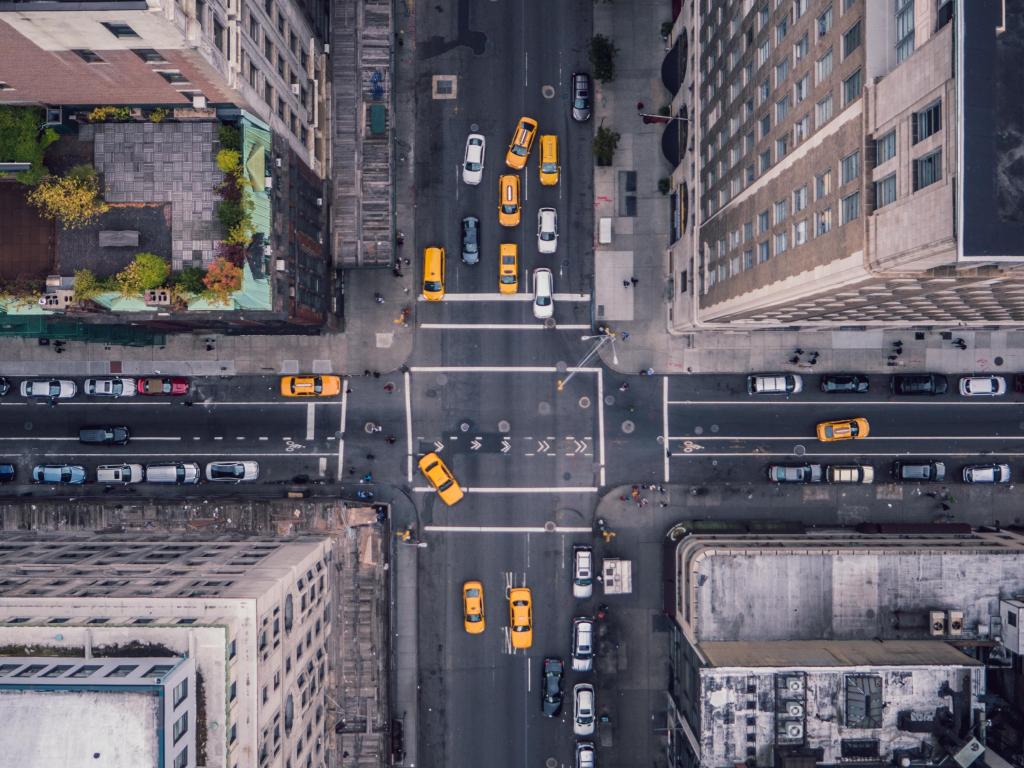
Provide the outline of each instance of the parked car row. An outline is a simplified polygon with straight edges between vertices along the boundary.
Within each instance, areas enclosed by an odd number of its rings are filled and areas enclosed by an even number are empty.
[[[890,377],[890,390],[894,395],[911,396],[942,395],[948,391],[948,381],[944,375],[928,373],[913,374],[897,374]],[[803,392],[804,384],[802,375],[787,373],[750,374],[747,378],[747,392],[752,395],[787,395]],[[958,383],[959,395],[966,397],[994,397],[1003,395],[1008,391],[1005,377],[994,375],[961,376]],[[830,394],[865,394],[871,389],[867,374],[827,374],[820,377],[819,386],[822,392]]]
[[[125,485],[143,482],[162,484],[199,484],[201,477],[201,466],[196,462],[169,462],[144,465],[140,463],[123,462],[115,464],[98,465],[94,482],[101,484],[120,484]],[[217,461],[207,463],[205,469],[205,479],[212,482],[250,482],[259,478],[259,464],[255,461]],[[64,464],[40,464],[33,467],[31,477],[32,483],[51,484],[82,485],[88,481],[88,471],[82,465]],[[16,478],[16,468],[12,463],[0,464],[0,482],[13,482]]]
[[[133,397],[137,395],[152,396],[183,396],[189,392],[190,382],[188,378],[176,376],[135,378],[131,377],[85,378],[83,389],[85,394],[90,397],[111,398]],[[73,380],[53,378],[51,379],[28,379],[21,382],[19,389],[21,396],[28,398],[45,399],[53,401],[74,398],[78,392],[78,386]],[[5,378],[0,378],[0,396],[8,394],[11,388],[9,380]]]
[[[866,484],[874,482],[875,470],[871,465],[826,465],[807,463],[794,464],[773,464],[768,466],[767,473],[769,481],[779,483],[819,483],[823,481],[833,484]],[[944,462],[931,460],[918,461],[897,461],[892,464],[891,475],[894,482],[946,482],[946,467]],[[960,470],[963,482],[971,484],[995,484],[1010,483],[1011,471],[1009,464],[991,463],[966,465]]]

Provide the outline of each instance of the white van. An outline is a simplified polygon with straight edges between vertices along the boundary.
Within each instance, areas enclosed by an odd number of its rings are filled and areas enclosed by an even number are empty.
[[[144,467],[140,464],[121,464],[117,465],[102,465],[97,468],[97,482],[109,484],[126,484],[142,482],[145,478]]]
[[[197,484],[200,480],[200,467],[198,463],[178,463],[149,464],[145,467],[145,478],[147,482],[154,483],[177,484]]]
[[[780,394],[787,395],[802,392],[803,386],[801,375],[779,373],[777,374],[756,374],[747,377],[747,389],[749,394]]]

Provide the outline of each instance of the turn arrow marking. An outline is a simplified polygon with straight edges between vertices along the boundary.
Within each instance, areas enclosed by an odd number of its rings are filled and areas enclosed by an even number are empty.
[[[470,445],[470,449],[475,451],[479,449],[482,445],[480,438],[474,438]]]
[[[545,453],[549,451],[550,446],[548,442],[544,440],[538,441],[538,446],[536,450],[537,453]]]
[[[507,438],[502,438],[501,445],[501,453],[505,454],[508,453],[511,448],[511,441]]]
[[[444,443],[440,441],[436,440],[434,442],[435,452],[439,452],[443,451],[444,447]]]

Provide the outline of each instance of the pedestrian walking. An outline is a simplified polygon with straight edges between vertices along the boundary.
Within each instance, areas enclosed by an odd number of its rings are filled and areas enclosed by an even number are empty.
[[[800,355],[804,354],[804,350],[800,349],[802,348],[797,348],[794,352],[795,355]]]
[[[648,505],[649,501],[647,498],[641,498],[639,502],[640,506],[644,507]]]
[[[367,453],[366,456],[366,460],[369,461],[374,461],[376,457],[375,456],[375,455],[371,453]]]
[[[634,276],[630,277],[630,282],[634,288],[638,283],[638,278]]]
[[[629,386],[628,382],[623,382],[618,388],[620,392],[625,392],[629,390]]]
[[[625,331],[623,331],[621,335],[621,340],[624,341],[628,340],[629,336],[630,336],[629,332]]]
[[[795,365],[799,363],[801,359],[797,356],[795,356],[789,359],[789,363]]]
[[[667,508],[668,504],[667,502],[661,501],[659,503],[659,507],[662,508]]]
[[[385,439],[386,443],[390,445],[396,444],[395,443],[397,439],[396,436],[392,435],[388,435]]]
[[[632,283],[628,280],[623,280],[623,287],[626,288],[630,288]]]
[[[371,375],[371,371],[368,369],[364,369],[363,376],[369,376]]]
[[[640,101],[638,101],[636,107],[638,111],[642,111],[644,108],[644,102]]]
[[[384,386],[384,391],[387,393],[392,393],[395,389],[395,385],[391,382],[387,382]]]
[[[372,376],[377,379],[381,378],[381,373],[378,371],[372,371]]]
[[[375,302],[381,305],[385,303],[385,299],[384,299],[383,295],[378,292],[374,294],[374,295]]]

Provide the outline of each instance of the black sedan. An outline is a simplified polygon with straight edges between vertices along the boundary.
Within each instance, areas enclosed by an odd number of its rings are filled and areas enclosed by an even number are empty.
[[[823,393],[865,393],[869,391],[869,382],[867,376],[860,374],[833,374],[822,376],[820,382],[820,388]]]
[[[463,262],[469,265],[473,265],[479,263],[479,219],[472,216],[467,216],[462,221],[462,250],[461,254]]]
[[[563,682],[564,664],[560,658],[545,658],[543,662],[542,673],[542,714],[548,717],[557,717],[561,710],[563,698]]]

